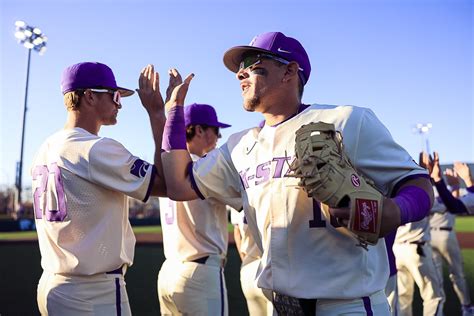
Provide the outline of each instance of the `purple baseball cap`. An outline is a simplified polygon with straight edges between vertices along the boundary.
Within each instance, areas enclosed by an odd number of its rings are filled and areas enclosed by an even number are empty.
[[[184,111],[185,122],[185,126],[194,125],[202,125],[213,126],[221,128],[227,128],[231,126],[231,125],[219,122],[217,116],[215,109],[211,106],[206,104],[200,104],[195,103],[185,106]]]
[[[108,66],[104,64],[96,62],[81,62],[68,67],[63,71],[61,81],[61,89],[63,94],[73,91],[82,89],[95,88],[117,90],[120,92],[121,97],[131,96],[135,91],[117,86],[114,74]]]
[[[288,61],[294,61],[298,63],[300,68],[303,68],[302,73],[305,85],[309,79],[311,71],[311,65],[307,54],[300,42],[293,38],[285,36],[282,32],[268,32],[255,36],[248,46],[238,46],[231,48],[224,53],[224,63],[227,68],[233,72],[237,73],[244,54],[252,51],[266,53],[280,57]]]

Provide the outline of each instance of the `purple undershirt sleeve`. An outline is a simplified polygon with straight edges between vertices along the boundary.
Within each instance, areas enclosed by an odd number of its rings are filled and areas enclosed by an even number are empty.
[[[429,196],[424,190],[416,186],[412,185],[408,185],[408,186],[401,188],[393,199],[398,206],[400,210],[401,225],[411,222],[420,221],[429,214],[431,204]]]
[[[442,201],[450,213],[458,214],[461,213],[466,213],[468,212],[466,206],[459,199],[455,198],[452,194],[448,189],[443,179],[442,179],[438,182],[434,182],[436,188]]]
[[[168,113],[168,117],[164,129],[162,143],[162,150],[169,152],[169,151],[182,149],[187,150],[186,141],[186,130],[184,116],[184,106],[174,106]]]

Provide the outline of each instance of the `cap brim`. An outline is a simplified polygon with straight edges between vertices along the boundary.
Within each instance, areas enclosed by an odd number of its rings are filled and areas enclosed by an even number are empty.
[[[136,92],[135,91],[121,87],[117,87],[117,90],[120,92],[120,96],[123,97],[127,97],[132,95]]]
[[[274,55],[274,53],[268,50],[258,48],[251,46],[237,46],[232,48],[231,48],[224,53],[224,55],[223,60],[226,67],[231,71],[235,73],[237,73],[239,69],[240,63],[242,61],[242,57],[245,53],[250,51],[268,53]]]
[[[219,122],[217,124],[219,128],[226,128],[231,127],[231,125]]]

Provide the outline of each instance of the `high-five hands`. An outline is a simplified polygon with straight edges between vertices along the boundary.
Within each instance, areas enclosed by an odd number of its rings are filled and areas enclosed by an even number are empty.
[[[154,66],[149,64],[145,67],[142,70],[139,77],[139,89],[136,89],[142,104],[149,114],[156,113],[163,111],[164,107],[163,99],[160,92],[159,85],[159,74],[154,71]]]
[[[172,107],[177,106],[183,106],[185,101],[185,97],[186,97],[189,85],[194,76],[193,72],[187,76],[183,82],[180,74],[177,69],[173,68],[169,70],[170,80],[170,84],[166,92],[167,96],[166,106],[165,107],[168,112]]]

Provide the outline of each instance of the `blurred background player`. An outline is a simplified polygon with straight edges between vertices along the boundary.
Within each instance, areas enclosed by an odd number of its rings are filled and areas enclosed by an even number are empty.
[[[158,277],[158,293],[161,311],[161,315],[228,315],[227,293],[223,270],[226,258],[228,243],[228,213],[225,205],[215,200],[203,200],[199,199],[186,202],[176,202],[166,198],[160,198],[160,215],[162,228],[164,251],[166,259],[161,268]],[[210,105],[194,103],[185,107],[184,117],[186,128],[186,140],[187,148],[194,161],[215,148],[220,134],[219,129],[230,127],[230,125],[219,122],[214,108]]]
[[[414,291],[414,283],[418,286],[423,303],[423,315],[442,315],[443,311],[444,297],[444,292],[434,264],[430,242],[430,233],[428,216],[417,222],[408,223],[398,228],[393,246],[393,250],[396,260],[398,300],[400,315],[411,316]],[[425,155],[420,154],[420,166],[429,169],[429,163],[426,159]]]
[[[120,98],[132,95],[134,91],[117,86],[113,71],[103,63],[85,62],[67,67],[63,72],[61,86],[67,113],[67,120],[63,129],[50,136],[39,149],[32,164],[32,186],[36,224],[43,271],[38,287],[37,301],[41,315],[131,315],[124,277],[126,269],[133,264],[135,239],[128,217],[128,196],[144,201],[151,195],[165,194],[160,155],[162,128],[165,118],[163,101],[159,91],[156,73],[151,65],[144,68],[139,78],[139,96],[149,116],[155,148],[155,160],[153,165],[133,155],[116,140],[97,136],[103,125],[116,125],[118,113],[122,106]]]
[[[332,124],[342,133],[345,151],[358,172],[374,181],[375,185],[386,197],[382,206],[381,238],[402,224],[420,219],[427,215],[432,205],[433,191],[427,172],[416,164],[405,150],[395,142],[388,131],[371,110],[355,106],[307,105],[302,103],[303,91],[311,72],[309,57],[300,42],[279,32],[268,32],[256,36],[248,46],[236,46],[224,53],[224,65],[236,74],[245,110],[262,113],[265,119],[264,124],[233,134],[226,143],[193,163],[182,142],[177,141],[185,132],[182,107],[190,81],[186,80],[174,90],[163,139],[163,161],[168,195],[177,201],[200,198],[220,201],[237,209],[242,205],[233,205],[232,200],[238,198],[243,204],[248,226],[256,242],[262,250],[258,278],[258,286],[272,292],[274,309],[281,315],[300,314],[322,316],[349,313],[389,315],[389,307],[384,290],[389,276],[387,253],[383,241],[366,249],[357,246],[354,238],[340,232],[335,218],[349,219],[350,208],[330,209],[331,216],[322,214],[319,202],[308,197],[295,178],[286,177],[290,163],[295,157],[295,131],[305,124],[320,121]]]
[[[465,214],[465,209],[459,211],[459,209],[448,209],[444,204],[438,195],[431,211],[430,219],[431,233],[431,243],[433,250],[433,257],[441,282],[441,287],[443,284],[443,261],[447,263],[450,278],[455,292],[461,304],[463,316],[467,316],[474,315],[474,308],[471,304],[469,288],[464,273],[462,253],[454,230],[455,224],[455,214]],[[448,168],[444,172],[447,183],[451,188],[451,193],[453,197],[459,199],[460,195],[460,175],[452,169]],[[445,186],[444,181],[441,176],[441,169],[439,163],[439,155],[435,151],[434,158],[431,162],[430,168],[433,181],[438,187]],[[469,168],[464,164],[457,162],[455,164],[457,170],[464,176],[463,180],[468,188],[472,186]]]
[[[272,302],[265,296],[261,288],[258,287],[256,278],[259,265],[259,261],[261,257],[261,252],[249,231],[245,217],[244,211],[237,211],[231,208],[231,222],[234,226],[234,240],[242,262],[240,270],[240,277],[241,287],[246,300],[250,316],[271,316],[273,312]]]

